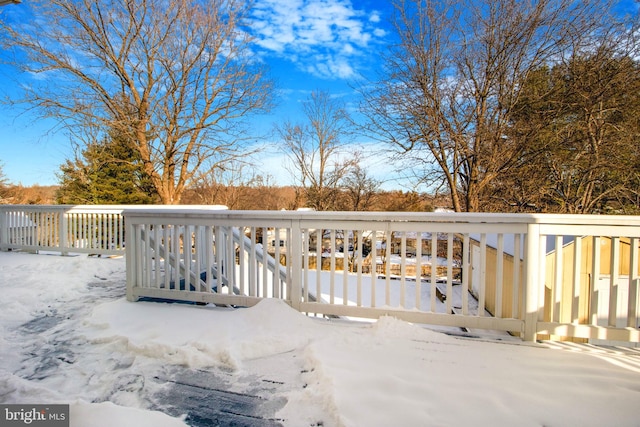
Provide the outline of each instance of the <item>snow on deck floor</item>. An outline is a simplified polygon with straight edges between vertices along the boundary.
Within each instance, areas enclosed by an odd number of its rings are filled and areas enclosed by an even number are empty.
[[[465,426],[469,425],[524,426],[606,425],[633,426],[640,422],[636,406],[640,398],[640,354],[637,349],[608,348],[563,344],[530,344],[457,338],[387,317],[371,324],[304,317],[280,301],[267,300],[248,310],[142,302],[129,303],[124,300],[125,260],[12,253],[0,253],[0,403],[71,403],[71,426],[273,425],[294,426]]]

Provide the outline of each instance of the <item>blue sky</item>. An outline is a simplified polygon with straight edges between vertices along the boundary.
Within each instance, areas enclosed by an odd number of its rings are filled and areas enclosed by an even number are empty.
[[[288,119],[299,120],[300,104],[314,90],[324,90],[341,99],[347,106],[354,109],[357,98],[352,86],[362,75],[373,76],[380,67],[380,56],[393,37],[389,24],[392,12],[391,0],[255,0],[252,29],[256,38],[255,56],[268,64],[278,85],[276,96],[277,107],[268,115],[264,115],[252,121],[253,126],[263,131],[271,129],[273,124]],[[31,113],[0,103],[0,159],[5,177],[12,183],[49,185],[58,183],[56,175],[65,159],[73,157],[73,150],[66,136],[55,130],[55,122],[39,119]],[[275,147],[259,155],[263,163],[257,172],[273,175],[276,184],[284,185],[290,183],[289,173],[276,166],[282,163],[282,155]],[[0,50],[0,97],[12,96],[19,85],[28,84],[30,76],[20,74],[3,64],[2,56],[7,53]],[[393,166],[381,156],[370,155],[365,166],[376,179],[393,179]],[[0,11],[9,20],[23,14],[29,0],[23,0],[23,4],[3,6]],[[639,10],[640,4],[630,0],[621,0],[619,11]],[[391,181],[385,187],[411,188]]]
[[[255,55],[267,63],[278,86],[275,109],[268,115],[260,116],[258,126],[265,130],[286,119],[297,120],[301,101],[309,96],[311,90],[324,90],[341,99],[348,105],[353,105],[355,97],[352,85],[361,75],[373,73],[379,65],[379,53],[388,41],[391,34],[388,28],[391,6],[389,1],[361,0],[257,0],[253,16],[252,29],[256,38]],[[66,135],[55,131],[56,122],[39,119],[32,113],[0,103],[1,112],[0,117],[0,159],[5,177],[12,183],[49,185],[57,183],[56,173],[65,159],[73,157],[73,150]],[[16,85],[28,83],[29,75],[23,75],[3,64],[0,57],[0,97],[15,95]],[[272,175],[278,184],[287,184],[288,174],[274,170],[273,163],[279,163],[281,154],[274,148],[260,157],[268,163],[266,172]],[[5,6],[0,11],[8,20],[23,13],[29,0],[23,0],[22,4]],[[0,56],[7,53],[0,50]]]

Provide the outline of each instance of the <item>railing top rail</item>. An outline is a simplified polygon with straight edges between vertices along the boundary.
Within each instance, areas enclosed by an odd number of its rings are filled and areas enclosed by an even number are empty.
[[[0,205],[0,211],[6,210],[17,211],[21,210],[26,211],[79,211],[79,210],[95,212],[102,212],[106,211],[111,212],[121,212],[125,209],[139,207],[139,205],[67,205],[63,204],[57,205],[43,205],[21,204],[19,205]]]
[[[205,219],[241,220],[245,219],[258,220],[312,220],[380,222],[426,222],[472,224],[548,224],[571,225],[596,225],[629,226],[640,227],[640,216],[586,215],[536,214],[484,213],[444,213],[392,212],[304,211],[217,210],[217,209],[187,206],[139,207],[124,209],[124,215],[133,218],[150,216],[165,218],[176,217],[185,217]]]
[[[68,206],[67,212],[72,213],[85,213],[89,212],[102,213],[122,213],[127,210],[136,210],[141,209],[151,212],[183,210],[202,210],[206,211],[227,209],[227,206],[217,205],[74,205],[72,206]]]
[[[142,209],[155,212],[166,210],[171,210],[171,211],[183,209],[192,210],[207,210],[205,211],[227,209],[226,206],[218,205],[71,205],[67,204],[51,205],[12,204],[10,205],[0,205],[0,211],[48,211],[63,211],[71,213],[121,213],[125,210],[132,209]]]
[[[5,211],[55,211],[62,211],[67,210],[74,205],[42,205],[20,204],[8,204],[6,205],[0,205],[0,212]]]
[[[470,213],[430,212],[401,212],[297,211],[249,211],[229,210],[223,205],[0,205],[0,210],[51,211],[63,211],[71,213],[123,213],[132,218],[152,215],[157,218],[180,217],[189,217],[201,219],[212,218],[230,220],[296,220],[327,221],[400,222],[423,222],[462,224],[542,224],[565,225],[598,225],[632,227],[640,227],[640,216],[606,215],[535,214],[487,213],[478,212]]]

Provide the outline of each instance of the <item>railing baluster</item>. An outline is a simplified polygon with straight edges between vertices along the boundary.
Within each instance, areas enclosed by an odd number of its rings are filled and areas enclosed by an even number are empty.
[[[135,276],[137,281],[141,286],[145,283],[143,279],[144,272],[143,269],[144,263],[143,254],[144,246],[143,231],[144,225],[140,224],[135,227],[135,231],[134,240],[136,242],[133,250],[134,254],[134,264],[136,267],[135,272],[137,273]]]
[[[195,251],[194,258],[194,271],[196,276],[194,286],[197,291],[202,291],[201,280],[202,279],[201,274],[206,271],[202,266],[205,256],[203,244],[204,243],[203,232],[204,234],[203,226],[199,225],[196,225],[194,231],[194,247]]]
[[[495,299],[494,303],[495,305],[494,316],[499,317],[503,317],[503,296],[504,262],[504,236],[501,232],[497,236],[497,247],[496,270],[496,286]]]
[[[124,218],[121,213],[118,215],[118,219],[119,227],[118,225],[119,233],[119,242],[118,249],[122,249],[121,250],[125,248],[125,223]]]
[[[370,231],[371,235],[371,251],[369,255],[371,256],[370,270],[371,288],[371,299],[370,306],[374,309],[377,305],[376,299],[377,297],[376,293],[377,285],[377,265],[378,255],[377,244],[378,246],[377,237],[377,230],[373,229]]]
[[[364,247],[364,243],[362,241],[362,230],[358,230],[358,264],[356,270],[356,304],[358,307],[362,307],[362,273],[364,262],[364,257],[362,253]]]
[[[157,225],[153,225],[153,252],[154,262],[155,284],[155,288],[160,288],[161,276],[161,266],[160,247],[161,233],[160,235],[161,228]]]
[[[299,246],[301,242],[300,239],[299,222],[296,225],[296,242],[294,246],[293,241],[293,230],[290,228],[286,228],[286,238],[287,240],[285,245],[286,251],[285,260],[286,268],[286,278],[283,282],[285,287],[285,294],[284,299],[293,303],[295,308],[299,307],[300,298],[300,294],[296,292],[298,296],[294,302],[292,298],[293,275],[294,275],[293,270],[295,264],[299,270],[301,267],[301,259],[296,255],[295,263],[293,262],[292,253],[300,254],[301,250]],[[297,286],[301,284],[296,280]]]
[[[262,251],[262,287],[263,285],[261,297],[266,298],[271,295],[268,290],[268,262],[266,256],[268,252],[268,231],[267,227],[262,227],[262,238],[263,244]]]
[[[275,262],[275,267],[272,273],[273,289],[273,294],[274,298],[280,298],[279,274],[280,260],[280,247],[281,243],[280,234],[280,228],[276,227],[274,230],[275,240],[274,256]]]
[[[308,229],[304,229],[302,232],[303,237],[302,248],[303,260],[302,285],[304,289],[303,294],[303,302],[310,302],[309,295],[309,268],[310,236],[311,231]],[[292,256],[296,255],[292,253]]]
[[[181,238],[180,233],[180,229],[176,221],[172,225],[172,252],[171,250],[174,282],[174,289],[179,291],[180,275],[180,240]]]
[[[619,285],[618,286],[619,277],[620,241],[619,237],[611,237],[610,242],[611,246],[610,271],[609,298],[609,302],[608,325],[615,328],[617,324],[617,313],[618,295]]]
[[[215,259],[214,254],[214,242],[213,231],[214,227],[210,225],[206,225],[204,233],[204,240],[203,245],[205,252],[205,259],[206,267],[205,265],[206,279],[206,292],[211,294],[213,287],[213,275]]]
[[[462,281],[462,315],[466,317],[469,313],[469,294],[470,284],[471,262],[471,252],[470,237],[468,233],[465,233],[463,237]]]
[[[431,312],[436,312],[437,282],[438,254],[438,235],[437,231],[432,231],[431,235],[430,272],[430,290],[431,294],[430,299],[430,306]]]
[[[363,230],[357,230],[353,233],[355,233],[357,241],[357,254],[354,260],[356,262],[357,278],[357,283],[356,304],[358,307],[362,307],[362,290],[363,282],[362,284],[363,262]],[[356,249],[354,246],[354,250]]]
[[[348,305],[348,288],[349,264],[349,230],[343,230],[343,252],[343,260],[342,285],[343,291],[342,293],[343,305]],[[352,235],[355,237],[355,234]]]
[[[322,269],[322,265],[323,231],[322,228],[316,229],[316,297],[319,302],[322,298],[321,277]]]
[[[235,262],[234,243],[233,234],[233,226],[224,227],[225,231],[225,269],[224,274],[227,280],[227,293],[231,295],[235,294],[235,288],[237,284],[237,279],[236,275]]]
[[[485,316],[485,310],[486,289],[487,261],[487,234],[483,232],[481,236],[480,247],[480,255],[479,266],[480,270],[479,277],[478,300],[478,305],[477,316]]]
[[[93,249],[102,249],[104,244],[103,228],[102,215],[98,213],[94,213],[96,214],[92,214],[94,223],[93,224],[94,230],[98,229],[97,230],[97,234],[94,239],[95,243]]]
[[[521,268],[521,234],[514,234],[513,236],[514,240],[513,267],[512,284],[511,291],[512,289],[512,309],[511,318],[519,319],[523,318],[519,310],[521,278],[520,274]]]
[[[578,236],[575,236],[574,247],[574,252],[573,275],[571,303],[570,305],[571,309],[571,323],[578,324],[580,319],[579,316],[581,284],[581,272],[582,250],[582,237]]]
[[[390,281],[391,267],[391,261],[390,263],[391,255],[391,230],[387,229],[385,233],[385,249],[384,251],[385,255],[385,261],[384,259],[385,267],[385,303],[387,306],[391,305],[390,287],[391,287]]]
[[[555,255],[554,260],[555,264],[554,273],[554,280],[549,283],[551,290],[551,299],[552,303],[551,312],[551,322],[558,322],[562,321],[563,314],[561,313],[562,301],[562,281],[564,272],[563,263],[563,236],[558,234],[555,238]]]
[[[422,231],[416,231],[416,249],[415,262],[416,260],[415,269],[415,308],[420,311],[421,307],[421,297],[422,275]]]
[[[539,241],[537,245],[538,252],[537,256],[539,276],[538,277],[538,282],[535,286],[538,292],[538,297],[537,301],[538,307],[538,321],[544,321],[544,314],[545,292],[544,281],[546,277],[546,242],[547,236],[540,233],[539,237]]]
[[[330,231],[330,245],[329,249],[330,261],[330,284],[329,303],[334,305],[335,301],[335,274],[336,262],[335,258],[336,246],[336,230],[332,228]]]
[[[638,247],[640,238],[630,238],[630,251],[629,274],[629,286],[628,309],[626,326],[632,328],[640,328],[639,307],[639,254]]]
[[[246,263],[244,247],[244,241],[246,237],[246,227],[238,227],[238,233],[239,239],[237,245],[237,247],[233,250],[237,250],[238,255],[239,281],[239,290],[241,295],[245,295],[247,287],[246,278]]]
[[[249,295],[253,297],[258,296],[259,282],[259,275],[257,274],[258,266],[258,262],[256,253],[257,245],[256,241],[257,239],[257,232],[256,227],[250,227],[250,248],[248,264],[249,272]]]
[[[144,282],[147,287],[152,287],[153,283],[152,276],[152,259],[151,252],[152,248],[151,241],[152,240],[151,233],[151,225],[145,225],[142,230],[145,237],[144,244],[144,255],[143,253],[144,262],[143,266],[144,272]]]
[[[402,231],[403,232],[399,232],[401,241],[400,246],[400,287],[399,306],[405,309],[406,303],[406,254],[407,250],[406,241],[406,232]]]
[[[590,323],[595,326],[599,324],[599,320],[598,316],[600,301],[600,292],[598,288],[600,279],[600,261],[601,257],[600,236],[593,236],[592,243],[592,249],[593,257],[592,255],[591,274],[590,282],[591,294],[591,302],[590,306],[591,316]]]
[[[164,288],[169,290],[170,286],[170,282],[172,271],[169,254],[171,246],[170,233],[170,227],[166,224],[162,225],[163,238],[162,243],[163,251],[162,258],[164,273]]]
[[[454,298],[453,295],[453,233],[448,233],[447,240],[447,272],[446,303],[446,307],[447,313],[453,313],[453,309],[452,304]]]
[[[196,283],[192,282],[193,259],[192,247],[193,243],[192,238],[192,226],[185,223],[183,225],[183,233],[182,256],[184,268],[184,273],[185,291],[191,291],[192,284],[196,290],[198,288]],[[197,274],[199,272],[194,272]]]

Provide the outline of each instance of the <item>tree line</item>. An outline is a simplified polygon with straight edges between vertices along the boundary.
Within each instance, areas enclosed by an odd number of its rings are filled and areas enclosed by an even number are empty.
[[[637,213],[640,209],[640,80],[638,12],[614,12],[616,2],[588,0],[491,1],[487,0],[395,0],[391,25],[395,36],[381,56],[383,65],[377,75],[355,85],[361,99],[357,112],[351,114],[329,93],[315,90],[301,106],[302,121],[278,123],[274,129],[295,185],[287,189],[287,208],[309,207],[319,210],[374,210],[383,205],[379,183],[363,166],[363,153],[354,143],[355,139],[375,140],[388,147],[390,156],[406,165],[407,178],[455,211],[595,213]],[[16,53],[20,69],[56,79],[54,86],[45,78],[24,89],[23,102],[67,128],[78,148],[76,157],[61,165],[58,201],[68,203],[183,203],[192,198],[208,203],[244,206],[239,200],[251,193],[272,189],[268,178],[250,174],[248,118],[271,107],[274,83],[261,63],[251,59],[250,4],[236,0],[94,0],[33,1],[38,14],[52,18],[15,26],[0,21],[0,37],[6,49]],[[400,203],[393,210],[410,209]],[[264,207],[278,205],[264,200]]]
[[[4,176],[0,164],[0,204],[147,204],[156,202],[149,192],[136,187],[132,181],[123,177],[118,182],[107,179],[110,184],[105,187],[99,185],[95,188],[86,182],[78,187],[74,184],[45,186],[36,185],[28,186],[10,183]],[[242,210],[294,210],[307,203],[300,199],[300,191],[293,186],[280,186],[272,184],[260,175],[248,178],[246,176],[234,183],[201,183],[186,190],[181,201],[185,205],[226,205],[229,209]],[[354,189],[340,188],[334,195],[335,204],[331,206],[331,210],[354,211],[385,211],[428,212],[447,205],[446,197],[437,198],[425,193],[410,191],[376,189],[366,194],[362,194],[354,198]],[[88,172],[109,175],[102,168],[100,171]]]

